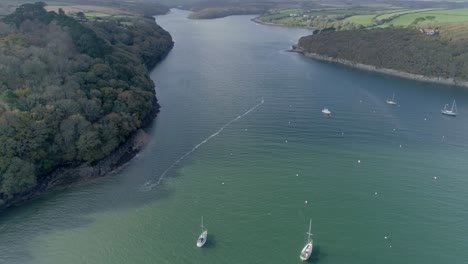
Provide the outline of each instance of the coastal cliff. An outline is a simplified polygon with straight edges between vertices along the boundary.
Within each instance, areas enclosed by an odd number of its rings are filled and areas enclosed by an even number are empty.
[[[468,63],[465,58],[468,54],[468,48],[464,39],[447,39],[445,35],[430,36],[415,29],[390,28],[386,29],[357,30],[326,32],[320,34],[303,37],[299,40],[298,44],[294,46],[293,50],[304,54],[309,57],[316,59],[339,63],[362,69],[423,81],[464,86],[468,87]]]

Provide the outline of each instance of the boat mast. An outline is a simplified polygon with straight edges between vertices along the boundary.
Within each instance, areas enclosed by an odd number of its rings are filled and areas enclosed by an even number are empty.
[[[201,218],[201,223],[202,233],[204,231],[203,220],[203,215]]]
[[[453,113],[455,108],[455,114],[457,112],[456,107],[456,103],[454,99],[452,106],[452,110],[451,110]]]
[[[394,102],[395,97],[395,93],[393,93],[392,101]]]
[[[309,230],[307,234],[308,234],[308,243],[312,242],[311,241],[310,239],[311,233],[311,221],[312,221],[310,218],[309,229]]]

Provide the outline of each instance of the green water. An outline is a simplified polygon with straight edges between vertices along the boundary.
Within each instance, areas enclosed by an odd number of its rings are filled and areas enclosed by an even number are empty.
[[[153,139],[145,151],[114,175],[49,195],[3,214],[0,219],[0,263],[48,264],[53,263],[143,263],[299,263],[299,254],[305,242],[309,218],[313,218],[314,250],[311,263],[384,263],[468,263],[468,227],[468,89],[410,81],[315,61],[284,51],[301,36],[308,34],[307,30],[271,27],[254,24],[245,16],[203,21],[188,20],[184,11],[172,11],[170,15],[158,17],[158,22],[172,34],[176,42],[175,48],[153,73],[162,110],[152,129]],[[202,215],[209,232],[209,240],[203,250],[195,247]],[[453,118],[442,116],[439,109],[457,98],[460,116]],[[385,104],[385,99],[395,93],[400,106],[394,107]],[[333,112],[332,118],[324,118],[319,112],[325,106]],[[265,102],[244,116],[248,110],[261,102]],[[165,178],[156,186],[163,173]]]

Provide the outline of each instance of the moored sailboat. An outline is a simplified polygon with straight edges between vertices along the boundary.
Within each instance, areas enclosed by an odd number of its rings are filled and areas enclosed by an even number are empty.
[[[386,102],[387,104],[392,105],[397,105],[396,101],[395,100],[395,93],[393,93],[392,99],[387,99]]]
[[[442,109],[441,112],[442,114],[450,116],[454,116],[458,115],[457,107],[456,104],[455,99],[452,104],[452,106],[451,110],[449,110],[447,109],[448,105],[449,104],[445,104],[443,111]]]
[[[307,243],[302,250],[300,255],[300,259],[303,261],[305,261],[309,259],[312,253],[313,249],[313,241],[311,238],[311,221],[310,219],[309,227],[309,231],[307,232],[308,238]]]
[[[203,217],[201,217],[201,224],[202,232],[198,238],[197,241],[197,247],[201,248],[205,244],[207,240],[207,236],[208,232],[206,228],[204,228],[203,221]]]

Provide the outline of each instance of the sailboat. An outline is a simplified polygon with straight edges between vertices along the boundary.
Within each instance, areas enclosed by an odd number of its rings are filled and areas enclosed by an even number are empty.
[[[397,105],[397,103],[395,101],[395,93],[393,93],[392,99],[387,99],[386,102],[387,104],[392,105]]]
[[[303,261],[305,261],[309,259],[312,253],[313,247],[313,241],[311,238],[311,222],[312,220],[310,219],[309,227],[309,231],[307,232],[308,238],[307,243],[302,250],[300,255],[300,259]]]
[[[203,217],[201,217],[201,224],[202,232],[198,238],[197,241],[197,247],[201,248],[205,244],[207,240],[207,236],[208,232],[207,229],[204,228],[203,223]]]
[[[454,99],[451,110],[449,110],[447,109],[448,105],[449,104],[445,104],[443,111],[442,109],[441,112],[442,114],[450,116],[456,116],[458,113],[455,100]]]

